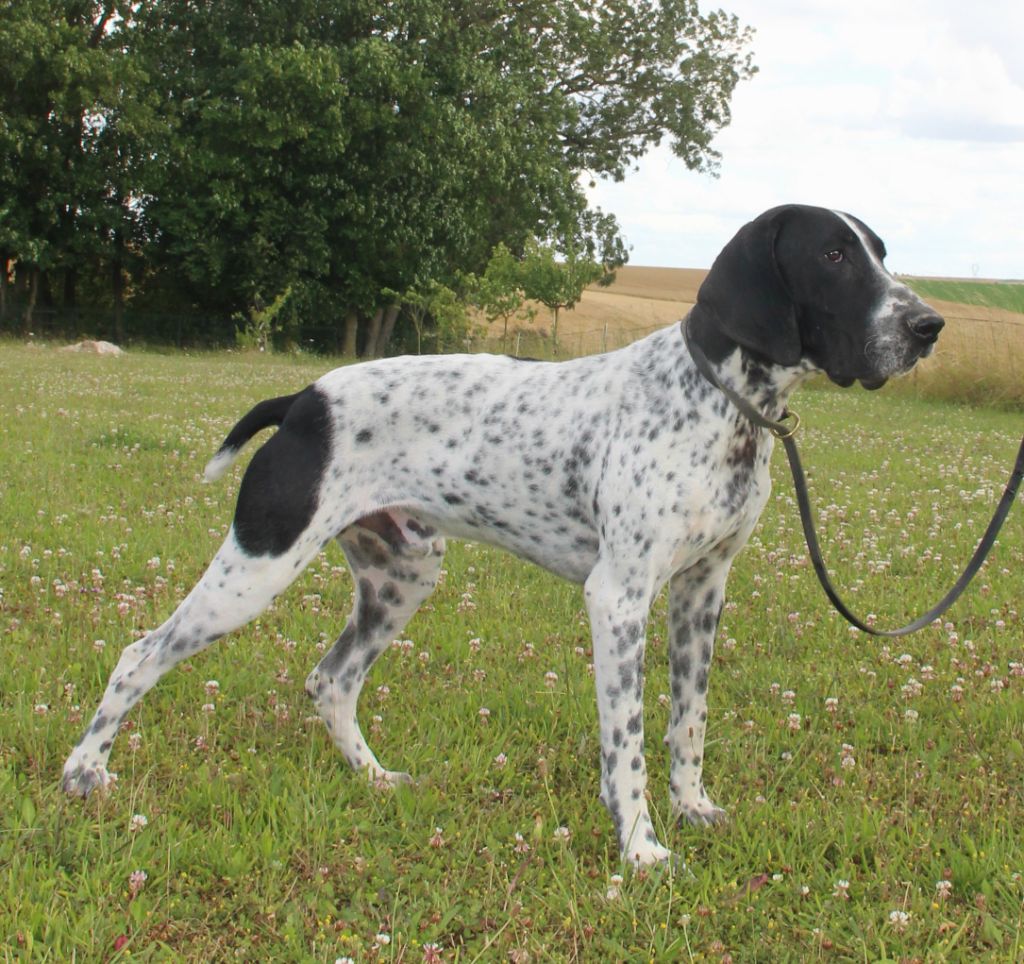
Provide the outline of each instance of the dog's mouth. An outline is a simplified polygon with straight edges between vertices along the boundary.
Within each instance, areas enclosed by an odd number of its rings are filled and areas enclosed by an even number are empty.
[[[935,344],[933,340],[931,343],[919,345],[899,359],[879,358],[874,366],[877,370],[866,374],[856,374],[827,372],[829,379],[838,386],[846,388],[858,383],[867,391],[876,391],[886,384],[887,380],[904,376],[912,371],[919,361],[934,353]]]
[[[845,388],[852,386],[855,382],[859,382],[863,388],[872,391],[879,389],[885,384],[888,378],[883,376],[857,377],[841,376],[830,374],[828,376],[832,382],[840,387]]]

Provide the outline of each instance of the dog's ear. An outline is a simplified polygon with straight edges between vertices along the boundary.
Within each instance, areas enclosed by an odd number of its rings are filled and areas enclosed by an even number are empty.
[[[698,292],[697,306],[711,316],[710,321],[731,340],[776,364],[794,366],[801,358],[801,343],[795,306],[776,262],[776,243],[783,224],[796,210],[794,205],[769,210],[744,226],[721,251]]]

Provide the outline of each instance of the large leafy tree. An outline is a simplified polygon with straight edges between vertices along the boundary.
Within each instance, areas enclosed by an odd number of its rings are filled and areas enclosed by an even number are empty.
[[[626,256],[613,217],[588,209],[581,178],[621,177],[642,154],[665,137],[689,167],[714,169],[713,135],[729,120],[728,101],[736,84],[751,73],[747,32],[726,13],[703,14],[689,0],[518,0],[294,0],[166,0],[104,5],[77,0],[15,0],[17,28],[0,26],[29,53],[13,59],[13,89],[35,93],[33,17],[63,38],[72,23],[79,39],[63,47],[70,70],[84,42],[109,55],[87,84],[48,83],[48,99],[3,98],[0,149],[18,173],[3,185],[5,200],[35,177],[52,193],[58,184],[76,221],[90,226],[115,277],[124,277],[125,259],[136,259],[131,296],[135,304],[161,304],[226,320],[279,304],[278,320],[288,313],[336,329],[348,318],[348,340],[378,350],[396,317],[395,292],[424,291],[437,284],[456,291],[465,272],[482,272],[499,242],[520,256],[533,238],[561,252],[614,265]],[[22,265],[75,257],[59,221],[36,192],[34,205],[0,201],[0,253]],[[56,94],[72,103],[63,126],[64,155],[77,160],[63,169],[43,145]]]
[[[8,261],[17,261],[19,282],[27,300],[25,322],[30,324],[35,303],[62,302],[65,309],[76,309],[81,276],[110,266],[115,235],[125,238],[124,221],[131,221],[124,178],[128,163],[125,129],[141,125],[136,93],[144,103],[145,93],[138,76],[133,78],[123,36],[131,22],[131,5],[83,0],[12,0],[0,21],[0,211],[0,281],[6,289]]]

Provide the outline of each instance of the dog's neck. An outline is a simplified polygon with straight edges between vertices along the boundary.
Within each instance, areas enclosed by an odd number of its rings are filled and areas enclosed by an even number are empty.
[[[789,396],[814,370],[811,364],[802,362],[796,366],[780,366],[769,359],[741,345],[722,332],[711,314],[697,305],[679,324],[685,345],[693,343],[702,351],[718,381],[751,402],[769,419],[778,419],[785,409]]]

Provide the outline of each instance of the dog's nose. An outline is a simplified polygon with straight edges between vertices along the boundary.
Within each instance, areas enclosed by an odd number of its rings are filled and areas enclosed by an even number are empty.
[[[942,317],[934,313],[928,313],[911,319],[907,324],[914,335],[923,340],[930,343],[935,342],[945,323]]]

